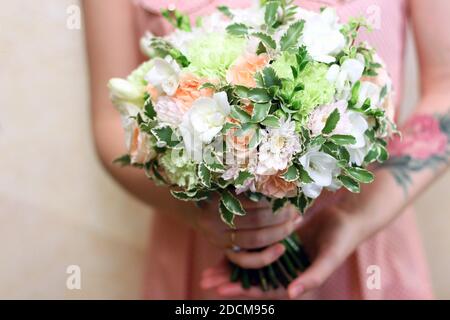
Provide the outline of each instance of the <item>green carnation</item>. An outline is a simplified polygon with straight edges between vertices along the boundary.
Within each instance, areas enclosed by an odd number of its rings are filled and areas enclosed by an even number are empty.
[[[327,65],[315,62],[313,63],[309,63],[306,67],[300,74],[298,78],[298,84],[304,85],[304,89],[298,92],[294,95],[293,100],[298,100],[300,104],[299,114],[304,118],[317,106],[324,105],[332,102],[335,91],[334,85],[327,80],[327,75],[329,68]]]
[[[297,62],[294,54],[288,53],[284,53],[271,65],[279,77],[284,79],[281,92],[284,96],[289,97],[292,105],[299,109],[296,118],[300,120],[305,119],[312,110],[318,106],[327,104],[333,101],[335,90],[334,85],[327,80],[327,74],[329,69],[328,65],[317,62],[310,62],[295,80],[291,68],[291,67],[296,66]],[[303,89],[294,92],[294,88],[302,87]]]
[[[296,63],[296,58],[294,54],[285,51],[285,52],[273,62],[272,67],[276,73],[280,78],[293,80],[293,75],[292,73],[291,66],[295,66],[297,62]]]
[[[131,73],[127,79],[129,82],[137,86],[145,86],[146,82],[144,78],[145,76],[150,70],[153,64],[154,63],[150,60],[141,64],[138,68]]]
[[[193,41],[188,48],[187,57],[191,63],[188,69],[193,72],[202,77],[218,78],[218,76],[224,78],[227,70],[238,57],[242,54],[246,44],[246,39],[235,37],[224,34],[211,33]]]
[[[175,150],[170,150],[160,158],[160,163],[164,169],[169,182],[183,188],[190,189],[194,188],[196,186],[198,179],[196,173],[196,165],[191,161],[184,155],[182,149],[178,152]]]

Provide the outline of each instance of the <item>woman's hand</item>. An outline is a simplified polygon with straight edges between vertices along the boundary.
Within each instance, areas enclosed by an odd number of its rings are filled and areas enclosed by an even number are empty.
[[[257,203],[241,197],[241,202],[247,213],[244,217],[236,217],[235,222],[236,229],[231,229],[222,221],[218,212],[218,200],[214,199],[206,204],[194,215],[192,223],[195,229],[201,233],[213,244],[225,250],[225,253],[229,260],[244,268],[259,268],[269,264],[277,260],[284,252],[284,246],[278,242],[290,235],[297,228],[300,221],[298,213],[292,206],[287,206],[275,215],[272,213],[272,209],[269,202],[263,200]],[[246,251],[249,249],[258,249],[268,247],[261,251]],[[244,250],[236,252],[232,248],[236,246]]]
[[[288,290],[280,289],[274,291],[264,292],[254,286],[249,290],[243,289],[240,283],[233,283],[229,281],[230,276],[228,267],[225,261],[216,267],[205,270],[202,277],[201,286],[205,289],[215,289],[220,296],[228,297],[273,298],[288,298],[295,299],[300,297],[305,293],[321,286],[324,282],[345,260],[368,235],[361,230],[369,230],[361,225],[362,221],[357,213],[350,213],[346,210],[334,206],[306,216],[300,224],[298,233],[312,261],[312,265],[288,286]],[[366,221],[369,225],[371,221]]]

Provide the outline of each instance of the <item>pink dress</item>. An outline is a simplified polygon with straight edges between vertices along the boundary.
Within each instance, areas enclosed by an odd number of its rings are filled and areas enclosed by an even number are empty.
[[[304,297],[310,299],[425,299],[432,298],[431,288],[422,248],[416,227],[413,210],[409,207],[396,221],[360,246],[321,288]],[[187,227],[171,220],[164,212],[155,212],[153,223],[144,296],[149,299],[210,299],[219,298],[211,291],[204,291],[199,286],[201,271],[215,264],[223,257],[223,253]],[[397,95],[397,106],[401,100],[405,30],[408,15],[407,0],[303,0],[298,2],[303,8],[318,10],[323,5],[334,6],[343,20],[350,16],[366,16],[376,27],[372,33],[362,35],[362,39],[367,39],[378,51],[386,63],[392,76]],[[211,0],[169,1],[165,0],[135,0],[137,20],[140,36],[147,29],[160,36],[170,31],[170,27],[158,14],[161,8],[173,5],[192,16],[207,14],[220,4],[236,7],[249,6],[252,1],[242,0],[217,1]],[[381,290],[370,290],[366,284],[372,265],[379,266],[381,271]]]

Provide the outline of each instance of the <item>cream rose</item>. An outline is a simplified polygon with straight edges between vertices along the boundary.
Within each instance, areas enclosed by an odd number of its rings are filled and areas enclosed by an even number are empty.
[[[304,28],[303,35],[300,42],[306,46],[313,59],[320,62],[329,63],[335,62],[335,55],[339,53],[344,48],[346,41],[344,35],[340,32],[341,26],[338,22],[338,17],[335,10],[328,7],[319,14],[312,15],[306,18],[306,22]]]
[[[177,63],[170,56],[165,59],[159,58],[152,59],[153,64],[149,71],[145,76],[145,80],[160,93],[164,93],[170,96],[174,94],[178,87],[179,79],[179,75],[180,69]]]
[[[214,138],[222,129],[230,112],[230,107],[227,96],[225,92],[220,92],[215,94],[214,94],[212,98],[206,97],[201,97],[195,100],[191,108],[184,116],[180,128],[186,150],[189,156],[196,161],[202,161],[202,147],[206,144],[211,143]]]

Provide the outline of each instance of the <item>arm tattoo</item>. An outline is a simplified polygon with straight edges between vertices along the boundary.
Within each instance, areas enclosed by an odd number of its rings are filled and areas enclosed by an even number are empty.
[[[389,169],[397,182],[404,190],[406,194],[409,186],[412,182],[412,174],[427,169],[438,169],[440,165],[448,163],[450,156],[450,111],[443,115],[431,115],[423,114],[414,116],[407,122],[402,131],[403,136],[394,138],[389,144],[390,159],[383,164],[382,167]]]

